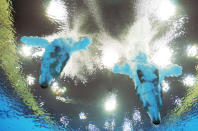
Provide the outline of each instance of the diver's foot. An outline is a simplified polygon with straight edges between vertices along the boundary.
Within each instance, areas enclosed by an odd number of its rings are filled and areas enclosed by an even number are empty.
[[[156,120],[158,121],[153,121],[153,124],[158,125],[160,124],[160,120]]]

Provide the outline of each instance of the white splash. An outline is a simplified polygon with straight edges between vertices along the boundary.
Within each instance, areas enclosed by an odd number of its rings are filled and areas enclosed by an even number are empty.
[[[88,131],[99,131],[99,130],[95,125],[91,124],[89,124],[88,127]]]
[[[64,125],[65,129],[69,124],[70,121],[68,117],[66,116],[62,116],[61,118],[60,116],[60,122]]]
[[[198,51],[198,50],[197,46],[194,45],[192,46],[193,45],[187,47],[187,55],[191,57],[193,57],[197,55]]]
[[[117,63],[119,59],[119,56],[118,51],[117,51],[111,47],[108,47],[103,50],[102,62],[105,67],[110,68],[114,68],[112,67],[116,64],[114,63]]]
[[[88,119],[87,118],[87,117],[85,113],[84,112],[80,112],[79,114],[79,118],[82,120]]]
[[[58,95],[58,94],[61,95],[59,94],[64,94],[66,91],[67,90],[66,87],[60,87],[57,82],[54,82],[51,87],[51,89],[54,93]]]
[[[168,7],[173,3],[162,0],[163,1],[155,0],[140,0],[136,1],[134,11],[138,13],[132,25],[129,25],[129,27],[120,37],[123,39],[115,39],[109,35],[103,27],[103,23],[100,8],[98,8],[97,2],[92,0],[84,0],[85,3],[88,2],[88,7],[90,12],[82,12],[75,17],[74,22],[74,26],[70,28],[65,26],[65,27],[61,32],[57,33],[52,36],[48,36],[50,42],[51,38],[64,37],[80,38],[80,36],[88,36],[80,33],[80,28],[84,22],[88,13],[90,13],[94,16],[96,24],[98,25],[100,32],[92,34],[88,34],[92,39],[93,41],[88,50],[84,52],[80,52],[73,54],[65,67],[62,72],[61,77],[65,77],[76,78],[82,82],[86,82],[88,76],[96,72],[97,69],[102,70],[104,67],[111,70],[114,64],[121,62],[121,60],[125,60],[130,61],[141,51],[153,58],[154,63],[162,67],[172,64],[171,59],[172,55],[172,51],[168,45],[174,39],[182,34],[181,30],[186,19],[175,19],[178,17],[174,17],[174,20],[170,21],[167,21],[170,26],[170,30],[167,30],[166,34],[156,40],[153,40],[159,32],[161,27],[164,27],[164,22],[158,21],[156,25],[153,24],[153,16],[158,18],[157,10],[161,8],[159,8],[164,2]],[[173,14],[171,15],[165,15],[165,19],[175,15]],[[159,12],[163,14],[163,10]],[[161,45],[161,47],[158,46]]]
[[[67,102],[67,99],[61,96],[56,96],[56,100],[58,100],[65,103]]]
[[[114,119],[112,120],[105,120],[104,127],[107,131],[108,130],[113,131],[115,127],[115,120]]]
[[[136,122],[140,122],[141,120],[141,115],[139,110],[134,110],[133,116],[133,120]]]
[[[169,19],[176,14],[176,6],[169,0],[148,0],[150,1],[146,0],[139,0],[137,1],[136,2],[136,10],[137,8],[136,12],[137,18],[141,18],[143,16],[150,16],[148,17],[154,16],[160,20],[160,21],[164,21]]]
[[[133,59],[140,53],[138,52],[144,52],[146,54],[150,52],[149,48],[149,44],[154,36],[154,35],[156,32],[156,30],[151,28],[153,27],[152,26],[148,18],[147,17],[143,17],[135,21],[133,25],[129,28],[129,31],[127,35],[125,36],[124,37],[124,41],[122,41],[122,43],[123,47],[122,52],[127,60],[131,61]]]
[[[167,46],[163,45],[159,46],[157,49],[156,47],[156,52],[154,54],[151,59],[151,63],[152,62],[158,66],[163,68],[164,67],[165,67],[172,64],[171,60],[173,51]]]
[[[32,54],[32,58],[41,58],[43,55],[45,51],[45,50],[46,49],[42,48],[40,50],[35,52]]]
[[[123,125],[123,131],[132,131],[133,130],[132,121],[126,118],[125,119]]]
[[[168,92],[169,88],[170,90],[169,83],[167,81],[163,81],[162,84],[162,91],[164,92]]]

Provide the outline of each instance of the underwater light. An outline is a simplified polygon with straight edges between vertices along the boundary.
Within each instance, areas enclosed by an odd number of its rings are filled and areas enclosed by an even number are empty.
[[[32,47],[24,45],[23,47],[22,45],[21,51],[21,55],[29,57],[27,56],[30,56],[32,53]]]
[[[167,92],[169,89],[170,88],[168,82],[164,81],[162,83],[162,90],[163,92]]]
[[[106,111],[112,112],[111,111],[115,110],[116,106],[116,97],[113,93],[112,95],[110,95],[108,99],[107,99],[105,103],[105,107]]]
[[[193,57],[197,55],[197,47],[195,46],[189,46],[187,49],[187,55],[191,57]]]
[[[169,0],[162,0],[160,3],[158,8],[156,12],[159,19],[162,20],[167,20],[172,16],[175,14],[176,9],[172,2]]]
[[[116,50],[112,48],[107,48],[105,49],[104,49],[102,58],[102,62],[104,66],[108,68],[112,68],[113,67],[116,62],[117,64],[117,62],[119,58],[119,56]]]
[[[28,74],[27,79],[29,85],[33,85],[35,82],[35,78],[30,75],[29,76]]]
[[[87,118],[87,117],[85,113],[84,112],[80,112],[79,114],[79,118],[82,120],[88,119]]]
[[[51,18],[63,21],[67,19],[67,12],[66,7],[65,7],[63,2],[60,0],[52,0],[49,5],[46,11],[47,12],[47,16]]]
[[[186,87],[187,86],[191,87],[194,86],[196,79],[193,75],[188,75],[183,79],[183,83]]]

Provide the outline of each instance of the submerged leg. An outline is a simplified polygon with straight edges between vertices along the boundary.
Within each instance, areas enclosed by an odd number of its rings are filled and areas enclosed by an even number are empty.
[[[144,108],[147,112],[153,124],[158,125],[156,124],[160,124],[161,117],[160,116],[160,107],[162,106],[161,103],[162,105],[161,101],[161,97],[160,97],[161,95],[157,92],[155,91],[157,90],[152,90],[147,92],[141,93],[139,95],[140,101],[141,101],[144,107]]]

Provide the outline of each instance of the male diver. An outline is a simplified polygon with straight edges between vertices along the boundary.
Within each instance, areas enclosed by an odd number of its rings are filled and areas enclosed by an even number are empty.
[[[51,84],[52,80],[57,79],[60,75],[63,69],[67,63],[72,53],[76,51],[82,50],[86,50],[87,48],[91,43],[91,39],[87,37],[84,38],[76,42],[71,38],[59,38],[54,40],[50,43],[45,39],[44,38],[34,37],[29,37],[25,36],[21,38],[21,40],[22,42],[29,46],[39,46],[46,49],[42,57],[41,70],[41,72],[39,82],[41,88],[46,88]]]
[[[127,75],[134,80],[135,84],[136,92],[145,110],[148,114],[153,124],[157,125],[160,124],[161,117],[160,116],[160,109],[162,105],[162,101],[161,94],[162,91],[161,84],[165,77],[170,77],[177,76],[181,75],[182,71],[181,67],[177,65],[174,65],[164,69],[160,69],[155,66],[155,65],[148,62],[147,59],[146,55],[143,53],[139,53],[139,55],[132,61],[133,63],[134,61],[135,65],[132,69],[130,65],[131,64],[126,63],[121,66],[120,66],[116,64],[114,67],[113,72],[116,73],[123,74]]]

